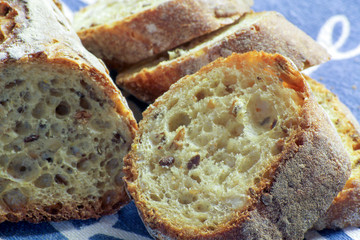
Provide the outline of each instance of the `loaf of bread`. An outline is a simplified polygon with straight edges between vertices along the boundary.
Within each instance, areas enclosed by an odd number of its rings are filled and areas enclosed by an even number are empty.
[[[76,34],[53,1],[43,0],[13,0],[0,2],[0,113],[0,222],[25,220],[32,222],[93,218],[116,212],[121,206],[129,201],[122,179],[123,156],[128,152],[137,128],[136,122],[123,97],[111,80],[105,67],[98,59],[85,50]]]
[[[213,31],[225,25],[231,24],[244,13],[249,11],[254,0],[158,0],[154,1],[146,0],[102,0],[79,11],[74,17],[73,25],[86,48],[98,57],[104,60],[107,65],[113,68],[121,69],[125,65],[132,64],[164,51],[171,49],[194,38]]]
[[[156,98],[169,89],[170,85],[182,77],[196,72],[203,66],[213,61],[219,57],[226,57],[234,52],[241,53],[247,52],[252,50],[263,51],[271,53],[278,53],[291,59],[296,65],[301,70],[311,66],[320,64],[328,60],[330,56],[326,51],[309,36],[288,21],[281,14],[274,12],[262,12],[258,13],[249,13],[244,16],[237,22],[230,26],[226,27],[208,35],[195,40],[188,44],[169,52],[166,56],[162,56],[134,66],[120,73],[117,77],[117,84],[131,93],[138,98],[146,102],[153,102]]]
[[[226,59],[219,59],[204,67],[195,74],[182,78],[152,104],[143,114],[143,119],[139,124],[139,130],[129,153],[124,160],[125,181],[128,191],[133,198],[142,218],[150,233],[157,239],[303,239],[303,235],[326,210],[336,195],[343,187],[350,173],[349,159],[333,125],[316,101],[303,77],[282,55],[250,52],[243,54],[234,54]]]
[[[317,230],[321,230],[325,228],[345,228],[350,226],[355,227],[360,227],[360,146],[360,128],[359,124],[348,108],[330,91],[323,85],[309,78],[307,79],[318,102],[325,110],[334,124],[350,158],[352,169],[350,177],[346,183],[344,188],[337,196],[328,210],[325,215],[322,216],[314,226]]]

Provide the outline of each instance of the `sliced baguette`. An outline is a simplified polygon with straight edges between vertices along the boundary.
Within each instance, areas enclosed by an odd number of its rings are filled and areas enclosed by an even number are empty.
[[[98,57],[102,59],[110,66],[119,69],[124,65],[132,64],[164,51],[171,49],[194,38],[216,30],[225,25],[231,24],[243,14],[249,11],[254,0],[224,0],[220,1],[214,0],[158,0],[154,1],[144,0],[102,0],[83,9],[75,15],[73,25],[86,48]]]
[[[116,212],[121,206],[129,202],[122,179],[122,158],[128,152],[137,128],[136,122],[123,97],[111,80],[103,64],[83,47],[78,37],[53,1],[43,0],[15,0],[0,2],[1,39],[0,46],[0,222],[7,221],[15,222],[24,220],[32,222],[93,218]]]
[[[259,13],[249,13],[244,16],[237,22],[216,32],[198,39],[185,46],[168,53],[168,55],[139,64],[119,73],[116,80],[117,84],[128,91],[141,100],[147,102],[152,102],[163,93],[175,82],[183,76],[194,73],[203,66],[213,61],[219,57],[224,57],[228,56],[234,52],[241,53],[247,52],[252,50],[265,51],[271,53],[279,53],[291,59],[296,65],[301,70],[310,66],[317,65],[328,60],[329,56],[325,49],[323,48],[302,31],[288,21],[281,15],[275,12],[263,12]]]
[[[205,67],[195,74],[185,77],[172,86],[170,90],[156,100],[145,112],[131,150],[124,160],[125,181],[128,191],[133,198],[142,218],[150,233],[157,239],[303,239],[303,235],[326,210],[346,182],[350,169],[349,159],[335,130],[328,117],[316,102],[302,75],[281,55],[252,52],[241,55],[234,54],[226,59],[219,59]]]
[[[349,154],[352,167],[352,169],[350,177],[346,183],[344,188],[336,197],[326,214],[322,216],[314,226],[317,230],[321,230],[325,228],[331,228],[333,229],[351,227],[360,227],[360,146],[360,128],[359,124],[348,108],[330,91],[322,84],[315,81],[315,80],[308,78],[311,88],[318,102],[324,109],[330,117],[335,126],[348,154]]]

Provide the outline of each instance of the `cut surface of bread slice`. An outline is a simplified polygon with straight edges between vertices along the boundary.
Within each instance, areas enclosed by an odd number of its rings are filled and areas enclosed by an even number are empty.
[[[243,14],[249,11],[254,0],[225,0],[221,1],[213,0],[158,0],[154,1],[144,0],[103,0],[87,7],[75,14],[73,25],[86,48],[98,57],[102,59],[110,66],[119,69],[124,65],[132,64],[155,55],[159,53],[173,48],[194,38],[216,30],[225,25],[231,24]]]
[[[310,78],[307,79],[318,102],[324,109],[330,117],[331,120],[335,126],[348,154],[349,154],[352,167],[352,169],[350,177],[346,183],[344,188],[337,196],[325,215],[321,217],[315,225],[315,228],[319,230],[326,228],[333,228],[360,227],[360,146],[360,128],[359,124],[348,108],[329,90],[322,84]]]
[[[112,82],[103,64],[95,57],[85,50],[77,36],[53,1],[39,0],[0,1],[0,21],[9,23],[1,25],[2,39],[0,48],[0,221],[22,221],[38,222],[48,220],[83,219],[97,217],[116,212],[121,206],[129,201],[122,179],[123,156],[128,152],[137,128],[136,122],[120,92]]]
[[[208,35],[195,40],[191,42],[186,46],[181,47],[169,52],[168,55],[139,64],[119,73],[117,77],[117,84],[127,90],[138,98],[146,102],[153,102],[156,98],[169,89],[170,85],[182,77],[186,75],[194,73],[202,67],[220,57],[224,57],[228,56],[234,52],[242,53],[254,50],[281,54],[291,59],[300,70],[315,65],[322,63],[328,60],[329,56],[325,49],[318,44],[306,34],[288,21],[281,14],[274,12],[262,12],[258,13],[249,13],[244,16],[237,22],[233,24]]]
[[[348,157],[333,126],[327,116],[315,101],[302,75],[281,55],[252,52],[241,55],[234,54],[226,59],[220,59],[204,67],[196,74],[185,77],[173,85],[170,90],[156,100],[145,112],[131,150],[124,160],[125,182],[145,224],[153,236],[160,239],[303,239],[303,235],[326,210],[349,176],[350,166]]]

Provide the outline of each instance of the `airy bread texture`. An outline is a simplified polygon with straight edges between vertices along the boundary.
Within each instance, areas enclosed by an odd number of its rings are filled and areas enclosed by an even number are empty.
[[[122,159],[129,150],[137,128],[137,124],[124,99],[113,83],[102,63],[83,48],[79,39],[53,1],[41,0],[14,0],[0,3],[0,16],[2,39],[0,48],[0,221],[17,221],[26,220],[32,222],[38,222],[48,220],[82,219],[91,218],[113,213],[129,201],[122,178]]]
[[[331,120],[335,126],[348,154],[349,154],[352,168],[350,177],[346,183],[344,189],[339,193],[326,213],[317,222],[314,227],[318,230],[326,228],[345,228],[350,226],[355,227],[360,227],[360,164],[360,128],[359,124],[348,108],[331,92],[322,84],[319,83],[312,79],[308,78],[311,88],[318,102],[324,109],[330,117]]]
[[[113,68],[121,69],[125,65],[133,64],[142,60],[153,56],[159,53],[173,48],[192,39],[213,31],[221,27],[232,23],[242,15],[250,10],[253,0],[176,0],[159,0],[155,1],[143,0],[102,0],[81,10],[75,15],[73,25],[86,48],[98,57],[104,60],[107,65]]]
[[[159,57],[136,65],[119,73],[116,80],[117,84],[128,91],[141,100],[147,102],[152,102],[163,93],[168,90],[171,85],[183,76],[194,73],[202,67],[220,57],[226,57],[232,54],[233,52],[242,53],[254,50],[272,53],[278,53],[291,59],[300,70],[328,61],[330,57],[326,50],[305,33],[289,22],[283,16],[276,12],[261,12],[259,13],[248,13],[235,23],[218,31],[202,37]]]
[[[206,66],[194,75],[187,76],[173,85],[170,90],[156,100],[145,112],[131,150],[124,160],[125,181],[128,191],[133,198],[142,218],[150,233],[157,239],[303,239],[303,235],[326,210],[349,176],[350,166],[348,157],[333,126],[324,112],[314,99],[302,75],[281,55],[252,52],[241,55],[234,54],[226,59],[220,59]]]

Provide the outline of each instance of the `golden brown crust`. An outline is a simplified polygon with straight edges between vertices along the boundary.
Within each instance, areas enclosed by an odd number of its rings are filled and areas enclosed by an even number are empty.
[[[104,60],[107,65],[113,68],[121,69],[123,65],[132,64],[152,56],[159,53],[175,47],[192,39],[215,30],[236,20],[244,13],[250,10],[252,4],[252,0],[229,0],[223,1],[217,7],[217,1],[211,0],[192,1],[188,0],[173,0],[167,1],[152,9],[141,12],[114,23],[101,25],[78,31],[78,34],[86,48],[100,58]],[[231,10],[231,15],[218,15],[221,11],[225,12]]]
[[[41,64],[50,68],[62,68],[64,72],[72,71],[76,71],[82,74],[85,79],[91,79],[95,85],[97,85],[114,104],[115,108],[121,119],[125,123],[132,138],[134,137],[137,129],[137,124],[123,96],[113,83],[104,64],[91,54],[82,46],[80,41],[76,34],[71,28],[69,24],[56,5],[57,1],[23,0],[17,0],[8,2],[1,2],[0,7],[9,6],[11,15],[7,14],[4,16],[9,18],[16,23],[9,33],[0,44],[0,71],[6,71],[6,69],[15,66],[24,66]],[[122,206],[130,201],[123,186],[103,194],[102,198],[94,200],[85,197],[77,202],[73,199],[58,204],[45,206],[43,203],[25,200],[29,203],[18,209],[13,209],[4,207],[0,212],[0,222],[6,221],[11,221],[15,222],[24,220],[36,223],[42,221],[57,221],[71,219],[83,219],[99,217],[105,214],[110,214],[114,213]]]
[[[261,180],[261,184],[254,192],[249,205],[244,209],[239,209],[234,218],[225,223],[220,223],[216,229],[210,232],[185,226],[177,226],[170,221],[161,217],[156,209],[148,208],[146,199],[142,194],[138,179],[139,177],[137,161],[143,160],[141,155],[137,151],[141,136],[151,120],[146,117],[163,106],[176,91],[181,91],[183,85],[192,83],[195,79],[190,76],[184,78],[171,86],[170,90],[155,101],[144,113],[144,118],[140,124],[140,129],[130,152],[124,160],[125,181],[128,191],[133,198],[142,218],[150,233],[157,239],[302,239],[303,235],[326,210],[330,205],[332,200],[344,185],[349,175],[350,167],[348,157],[333,126],[326,115],[316,102],[302,75],[291,67],[290,63],[282,56],[251,52],[243,55],[235,54],[226,59],[220,59],[202,68],[197,74],[204,74],[212,69],[225,65],[231,68],[247,69],[245,62],[264,61],[269,67],[267,71],[275,77],[282,79],[284,87],[295,89],[303,99],[303,106],[300,115],[302,120],[299,124],[300,128],[291,137],[284,147],[281,155],[274,164],[268,166],[267,173]]]
[[[314,226],[315,229],[320,230],[327,228],[338,229],[336,228],[356,227],[360,227],[360,200],[360,181],[359,176],[360,140],[360,129],[359,124],[348,108],[330,91],[322,84],[317,82],[307,76],[307,79],[320,105],[334,117],[332,120],[350,156],[352,164],[352,173],[350,177],[347,181],[344,188],[337,196],[324,216],[322,216]]]
[[[189,53],[170,61],[165,61],[150,69],[145,67],[126,70],[117,76],[117,84],[121,86],[140,99],[146,102],[152,102],[167,90],[172,84],[185,75],[194,73],[202,67],[220,57],[228,57],[232,52],[242,53],[254,50],[272,53],[278,53],[291,59],[300,70],[328,61],[330,57],[324,48],[323,48],[307,35],[289,22],[277,12],[264,12],[262,13],[247,13],[239,22],[239,29],[226,36],[209,46],[203,47],[195,52]],[[250,18],[258,18],[254,23],[249,26],[245,22]]]

